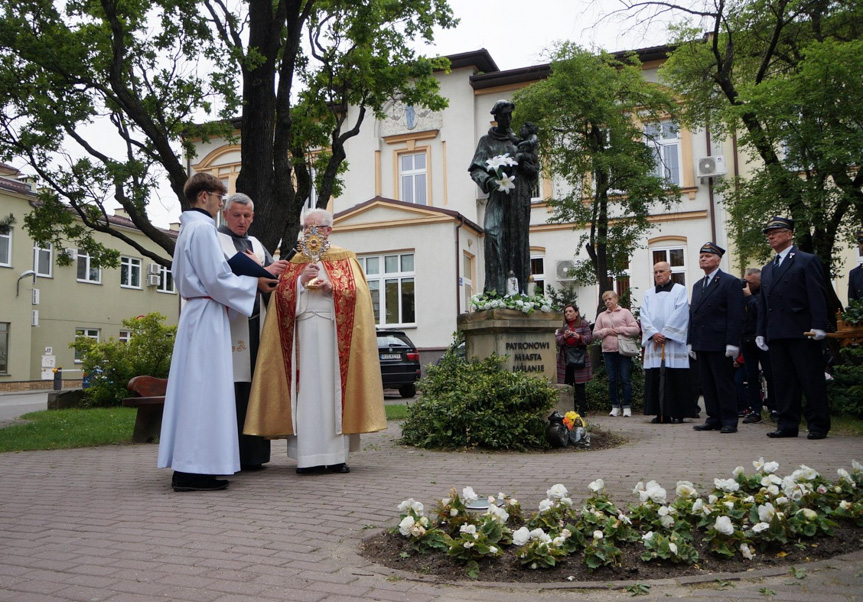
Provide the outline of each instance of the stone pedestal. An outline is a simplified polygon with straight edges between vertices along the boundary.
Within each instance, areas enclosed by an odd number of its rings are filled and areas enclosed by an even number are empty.
[[[511,371],[519,371],[546,378],[552,384],[557,383],[556,368],[557,351],[554,333],[563,323],[563,315],[556,312],[534,312],[529,315],[515,310],[503,309],[495,309],[459,315],[458,320],[458,329],[465,334],[466,348],[466,358],[471,359],[483,359],[493,354],[507,357],[505,367]]]

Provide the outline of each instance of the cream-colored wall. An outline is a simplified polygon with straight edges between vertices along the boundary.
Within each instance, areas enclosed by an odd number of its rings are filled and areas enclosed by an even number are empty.
[[[122,320],[151,312],[159,312],[166,316],[168,324],[177,324],[180,297],[176,294],[162,293],[146,285],[147,266],[152,262],[116,238],[100,233],[93,233],[96,239],[126,256],[142,259],[141,289],[125,289],[120,287],[120,268],[102,269],[100,285],[77,281],[77,264],[62,268],[56,264],[58,249],[54,248],[52,277],[37,277],[34,285],[31,278],[20,281],[20,295],[15,297],[15,281],[20,273],[33,268],[33,243],[22,227],[24,215],[30,211],[29,199],[22,197],[15,198],[0,191],[0,215],[16,214],[13,242],[12,268],[0,268],[0,306],[0,321],[12,321],[10,346],[13,358],[8,375],[0,375],[0,383],[41,380],[41,360],[45,347],[52,347],[58,365],[67,370],[81,369],[74,361],[74,351],[67,346],[74,340],[76,328],[99,328],[101,340],[118,337]],[[136,229],[124,229],[124,233],[155,251],[159,248]],[[39,310],[39,327],[30,326],[31,309]],[[39,288],[39,306],[31,306],[31,289]],[[80,371],[64,374],[69,379],[81,378]]]

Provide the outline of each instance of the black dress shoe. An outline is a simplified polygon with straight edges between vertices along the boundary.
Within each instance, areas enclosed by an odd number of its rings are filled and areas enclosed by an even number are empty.
[[[807,439],[814,440],[825,439],[827,435],[822,432],[812,431],[807,434]]]
[[[266,466],[262,464],[241,464],[241,470],[244,472],[253,472],[260,471],[266,468]]]
[[[190,478],[172,478],[172,487],[175,492],[206,491],[222,490],[227,488],[229,484],[229,480],[217,479],[211,475],[195,475]]]
[[[694,419],[699,419],[700,417],[700,413],[696,412],[685,417],[689,418]]]
[[[694,430],[699,431],[703,431],[720,430],[720,427],[718,425],[714,425],[707,423],[692,426]]]
[[[314,466],[310,467],[296,468],[296,473],[303,475],[313,474],[320,471],[325,468],[322,466]]]
[[[735,433],[737,432],[737,428],[732,426],[726,425],[725,425],[720,428],[720,433],[723,434]]]
[[[350,468],[345,463],[341,463],[335,465],[327,466],[327,470],[332,473],[340,473],[344,474],[350,472]]]
[[[742,421],[744,424],[748,424],[761,422],[762,419],[760,415],[754,412],[752,412],[745,417]]]
[[[672,423],[676,423],[679,424],[685,423],[685,420],[682,418],[672,418]]]
[[[777,431],[768,432],[767,436],[771,438],[793,438],[798,436],[798,433],[789,431],[775,430]]]

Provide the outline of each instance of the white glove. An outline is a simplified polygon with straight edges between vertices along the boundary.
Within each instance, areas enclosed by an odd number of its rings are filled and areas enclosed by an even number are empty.
[[[731,345],[726,345],[725,356],[734,359],[738,358],[739,352],[739,348],[735,346]]]
[[[826,332],[822,330],[815,329],[811,329],[814,334],[815,335],[811,337],[816,341],[819,341],[824,339],[826,336]]]
[[[757,336],[755,340],[756,344],[756,346],[761,350],[767,352],[769,349],[768,345],[765,342],[765,340],[763,336]]]
[[[692,348],[691,344],[687,344],[687,349],[689,356],[693,359],[697,359],[697,357],[696,352],[692,350]]]

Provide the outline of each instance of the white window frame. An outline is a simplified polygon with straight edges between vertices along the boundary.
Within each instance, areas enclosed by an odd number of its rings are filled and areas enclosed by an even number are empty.
[[[426,151],[421,150],[417,152],[411,152],[401,153],[398,155],[399,187],[399,199],[405,202],[409,202],[414,204],[428,206],[428,166],[429,158]],[[404,169],[402,161],[408,158],[412,159],[412,169]],[[417,157],[422,157],[425,165],[421,168],[415,168]],[[422,202],[418,202],[415,196],[420,190],[422,194]],[[409,194],[406,188],[406,180],[410,182],[410,189]],[[421,185],[416,181],[421,177]]]
[[[543,254],[530,255],[530,275],[534,284],[534,294],[539,295],[544,293],[547,280],[545,266],[546,268],[545,255]],[[541,261],[543,270],[541,273],[534,273],[534,265],[535,261]]]
[[[38,277],[53,278],[53,245],[49,243],[48,247],[41,247],[34,243],[34,248],[33,267],[34,271]],[[43,254],[47,254],[48,269],[47,273],[40,271],[40,258]]]
[[[468,252],[464,251],[462,257],[462,272],[461,276],[462,294],[462,311],[466,312],[470,311],[470,298],[474,295],[473,278],[472,278],[475,267],[476,256]]]
[[[0,322],[0,374],[9,374],[9,358],[11,354],[9,353],[11,322]]]
[[[126,345],[131,340],[132,332],[131,330],[121,329],[118,336],[118,341]]]
[[[82,337],[89,338],[95,340],[97,343],[100,342],[100,329],[96,328],[76,327],[75,332],[75,339]],[[78,351],[75,349],[74,360],[75,364],[82,363],[83,360],[78,356]]]
[[[645,125],[645,140],[652,150],[656,164],[654,174],[678,186],[682,185],[682,150],[680,125],[671,120],[664,120],[657,123]],[[672,167],[668,165],[667,159],[672,156],[676,159],[676,171],[672,171]],[[666,127],[673,129],[673,133],[669,134],[665,132]]]
[[[76,266],[76,277],[78,282],[96,284],[101,284],[101,268],[94,268],[90,266],[91,260],[90,255],[80,249],[77,251]],[[80,278],[80,268],[82,261],[86,263],[84,269],[86,278]],[[95,279],[91,278],[94,269],[95,269]]]
[[[170,268],[162,265],[160,265],[160,281],[156,292],[168,294],[175,294],[176,289],[171,270]]]
[[[12,229],[10,226],[8,232],[4,233],[0,232],[0,248],[5,247],[7,261],[3,262],[0,258],[0,266],[5,267],[12,267]]]
[[[664,245],[660,246],[650,247],[649,251],[651,260],[650,265],[651,274],[650,281],[653,282],[653,266],[660,261],[664,261],[668,262],[671,268],[672,276],[672,280],[681,284],[687,287],[687,254],[685,245]],[[683,261],[683,265],[672,265],[671,258],[672,251],[680,251]],[[656,259],[655,253],[664,253],[665,259]]]
[[[141,290],[142,266],[142,262],[140,258],[136,258],[125,256],[121,256],[120,279],[120,284],[121,288],[125,288]],[[133,281],[132,274],[135,268],[137,268],[137,285],[132,284]],[[128,279],[125,279],[129,282],[124,282],[123,271],[126,267]]]
[[[377,326],[386,327],[404,327],[416,325],[416,265],[413,270],[403,270],[405,257],[411,257],[411,262],[416,262],[416,255],[414,251],[402,251],[372,255],[366,255],[358,258],[370,287],[372,294],[373,308],[377,309],[375,318]],[[403,286],[409,283],[413,285],[413,320],[405,321],[405,314],[408,309],[404,307],[403,302],[404,295]],[[387,285],[393,283],[396,287],[396,308],[388,307],[387,294]],[[386,260],[397,256],[399,270],[386,272]],[[370,274],[368,268],[372,259],[377,260],[377,269]],[[391,310],[397,314],[398,321],[387,321],[387,317]]]

